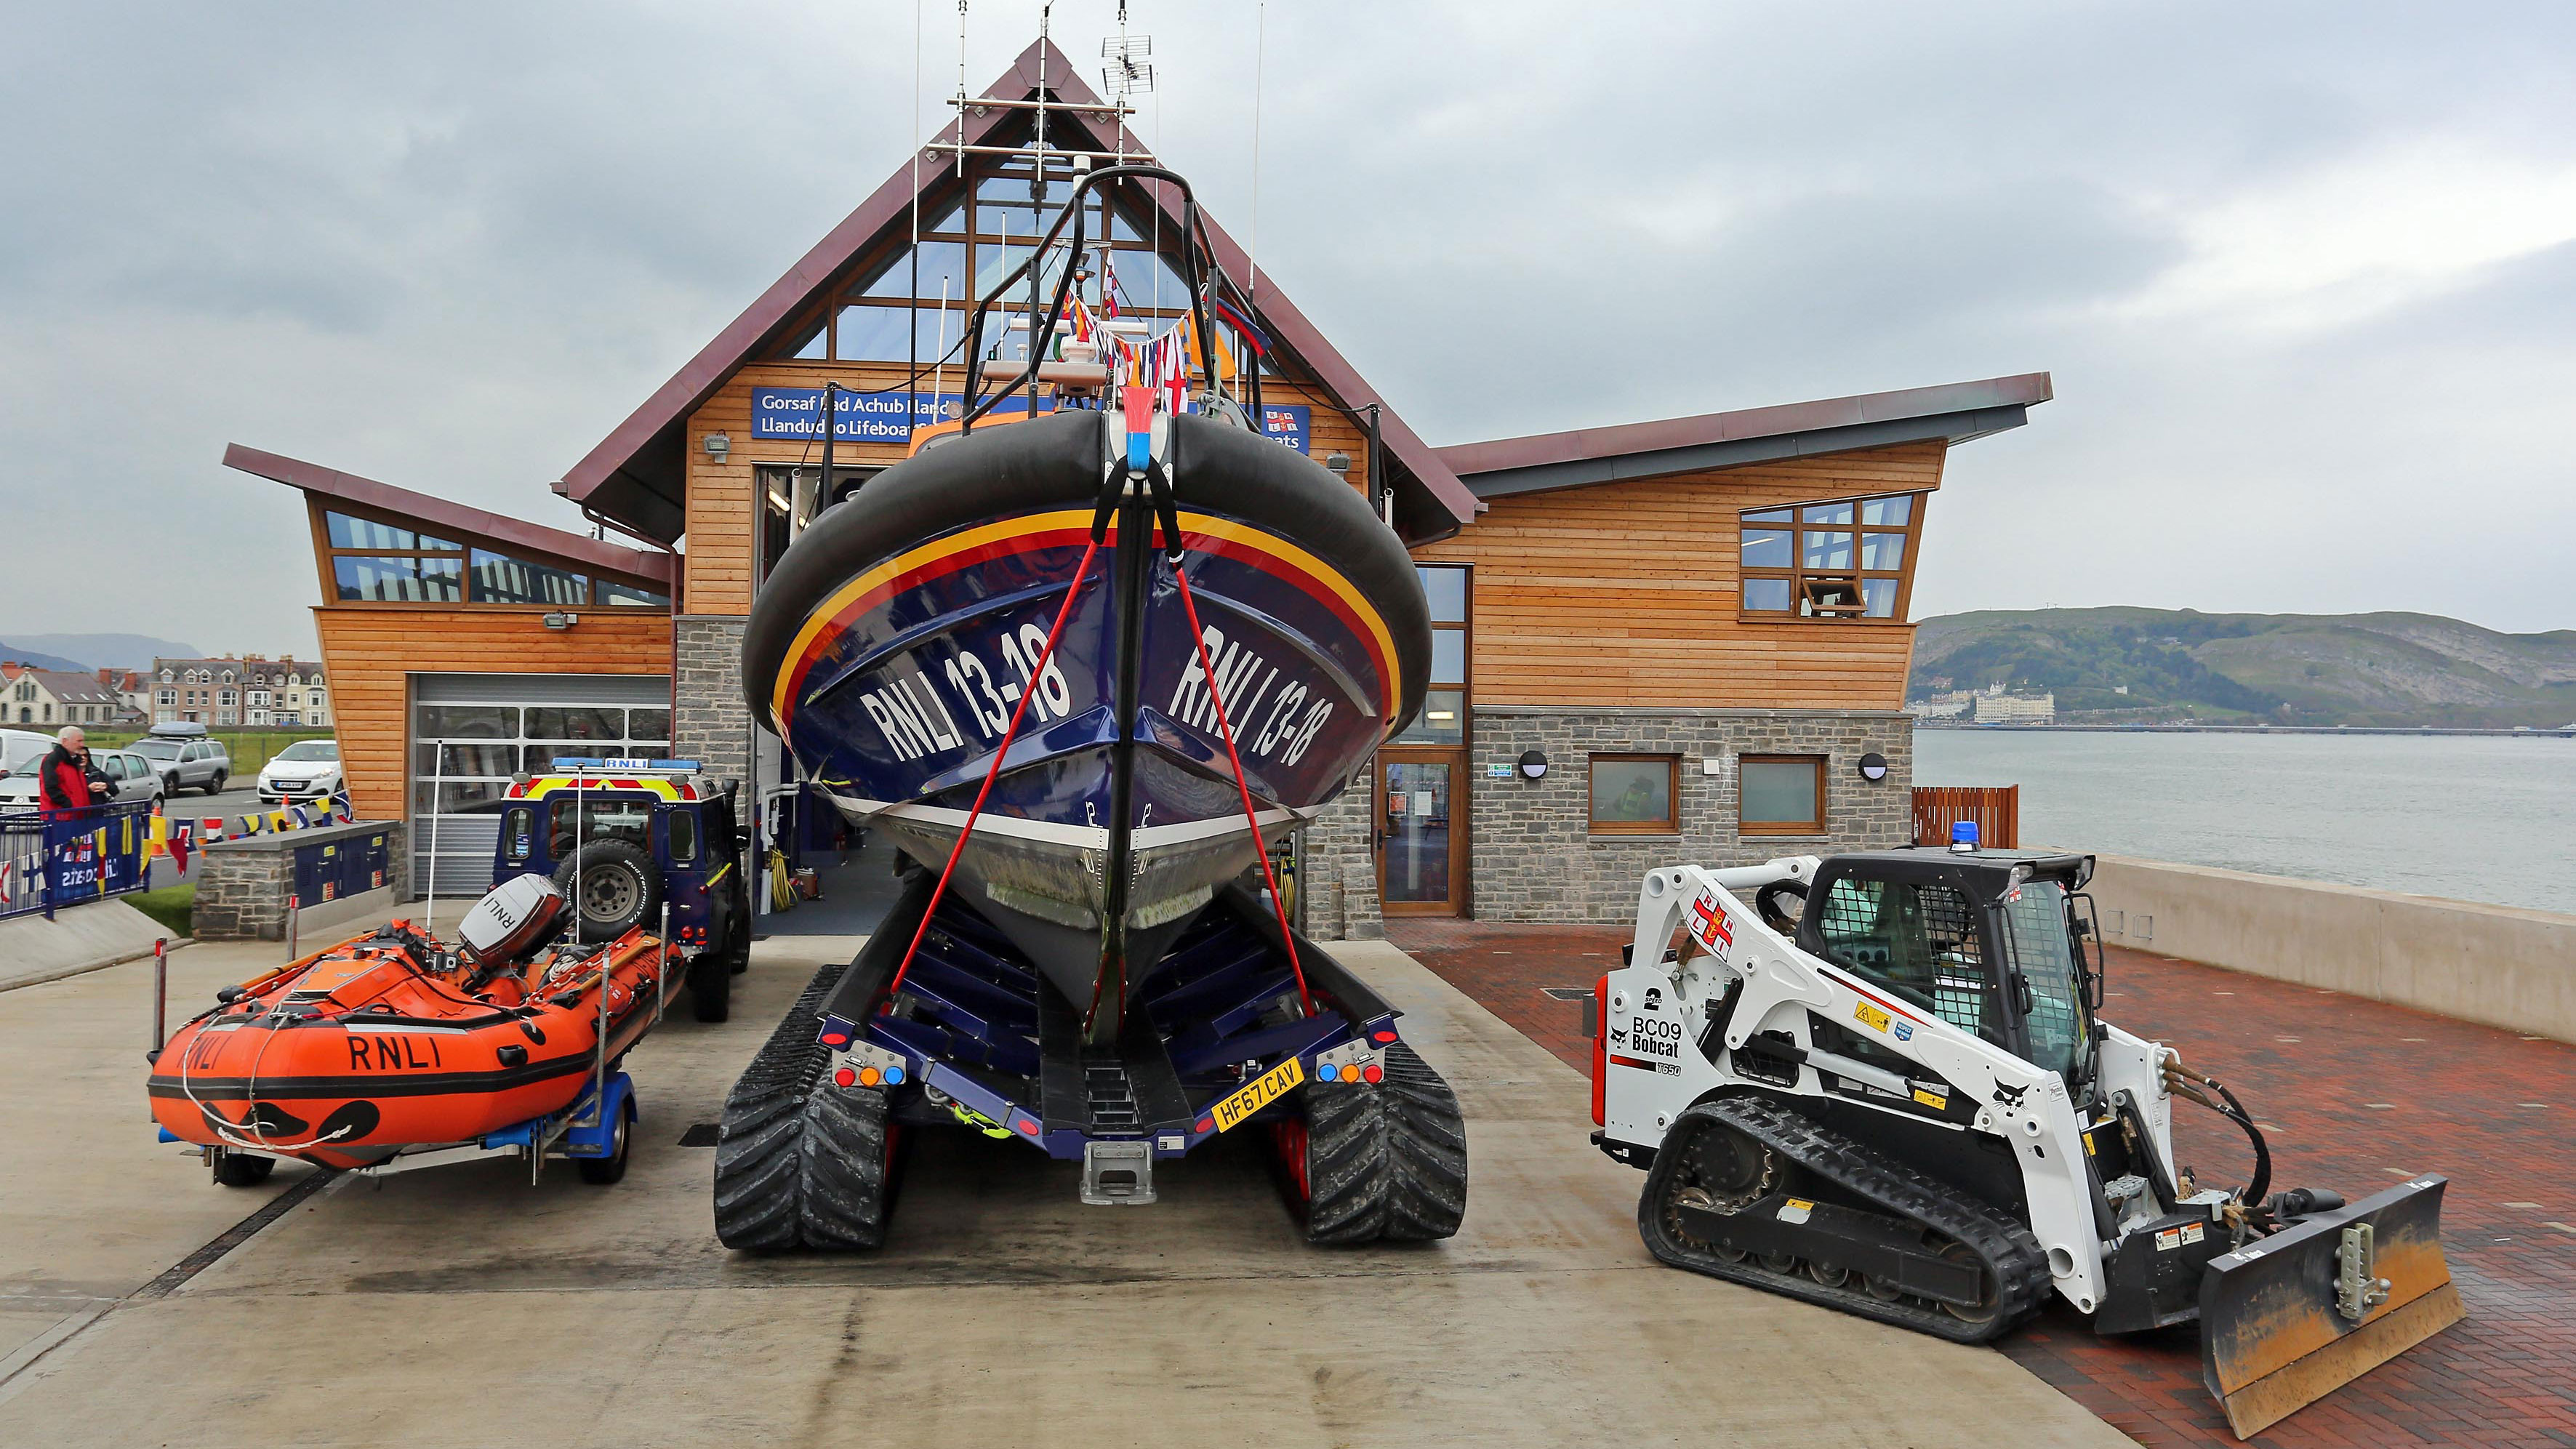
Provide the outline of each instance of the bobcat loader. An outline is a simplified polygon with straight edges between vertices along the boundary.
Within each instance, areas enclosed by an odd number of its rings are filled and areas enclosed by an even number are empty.
[[[2106,1334],[2198,1322],[2205,1381],[2242,1439],[2463,1318],[2438,1236],[2444,1178],[2424,1175],[2353,1204],[2320,1189],[2269,1193],[2270,1159],[2259,1129],[2226,1086],[2186,1069],[2177,1051],[2100,1021],[2105,962],[2087,885],[2094,859],[1978,850],[1972,835],[1954,848],[1788,858],[1741,869],[1659,868],[1645,877],[1625,966],[1599,979],[1589,1006],[1597,1147],[1646,1173],[1638,1220],[1647,1247],[1666,1263],[1962,1342],[1993,1340],[2058,1294]],[[2218,1112],[2250,1138],[2256,1168],[2242,1190],[2202,1185],[2174,1161],[2170,1127],[2175,1098]]]

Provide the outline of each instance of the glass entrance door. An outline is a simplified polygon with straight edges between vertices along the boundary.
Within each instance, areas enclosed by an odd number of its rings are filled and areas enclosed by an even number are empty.
[[[1389,748],[1380,751],[1377,770],[1377,820],[1382,910],[1388,915],[1459,915],[1466,900],[1466,777],[1464,751]]]

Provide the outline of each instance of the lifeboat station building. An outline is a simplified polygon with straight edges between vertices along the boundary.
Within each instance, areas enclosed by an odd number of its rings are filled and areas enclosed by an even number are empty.
[[[1435,621],[1433,676],[1421,715],[1299,839],[1295,893],[1307,932],[1323,940],[1377,934],[1383,914],[1544,921],[1623,920],[1644,870],[1677,859],[1729,865],[1786,853],[1889,846],[1911,838],[1911,720],[1902,710],[1923,527],[1956,446],[2020,424],[2052,391],[2044,373],[1438,447],[1423,441],[1268,276],[1255,277],[1266,431],[1348,479],[1412,548]],[[599,537],[536,525],[439,498],[435,475],[386,483],[235,444],[225,463],[305,494],[320,599],[316,617],[352,799],[362,815],[408,822],[414,889],[468,895],[488,886],[499,799],[515,774],[565,754],[687,757],[746,783],[772,822],[794,819],[794,765],[747,711],[737,665],[745,618],[766,571],[821,509],[866,506],[866,479],[907,455],[908,434],[958,410],[968,306],[1025,257],[1071,191],[1072,165],[1143,159],[1146,149],[1064,55],[1039,42],[913,164],[911,158],[554,485],[598,526]],[[1106,243],[1127,328],[1175,327],[1186,311],[1177,199],[1132,183],[1085,228]],[[1210,221],[1209,243],[1232,277],[1254,277],[1241,247]],[[833,473],[822,475],[825,386],[833,386]],[[1220,331],[1227,356],[1253,366],[1245,338]]]

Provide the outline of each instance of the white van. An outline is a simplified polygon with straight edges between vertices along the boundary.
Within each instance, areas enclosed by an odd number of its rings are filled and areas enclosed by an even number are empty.
[[[0,776],[9,773],[26,761],[40,757],[53,747],[54,741],[51,736],[31,731],[12,729],[0,729]]]

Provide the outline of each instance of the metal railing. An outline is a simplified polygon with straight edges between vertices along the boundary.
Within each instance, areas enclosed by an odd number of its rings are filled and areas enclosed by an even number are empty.
[[[41,912],[50,920],[58,909],[147,889],[153,815],[149,802],[134,801],[64,811],[0,810],[0,919]]]

